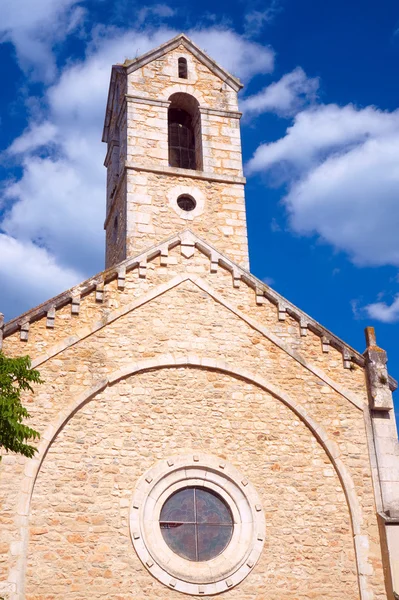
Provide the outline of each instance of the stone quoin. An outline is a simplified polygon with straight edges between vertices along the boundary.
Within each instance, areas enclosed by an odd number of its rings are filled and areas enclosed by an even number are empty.
[[[392,398],[397,383],[388,375],[386,353],[378,346],[373,328],[366,328],[367,351],[360,354],[250,273],[237,94],[243,85],[182,34],[144,55],[112,67],[103,138],[106,145],[106,270],[0,327],[2,349],[7,356],[30,355],[44,382],[22,398],[32,416],[30,424],[42,434],[34,459],[3,453],[0,469],[0,597],[10,600],[129,600],[177,600],[185,595],[206,598],[219,594],[227,600],[394,600],[399,595],[399,450]]]

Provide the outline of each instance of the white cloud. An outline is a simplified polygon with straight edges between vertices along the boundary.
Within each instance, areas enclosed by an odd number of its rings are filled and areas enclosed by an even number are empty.
[[[303,70],[299,66],[291,72],[283,76],[280,80],[269,85],[256,94],[243,99],[240,103],[240,107],[243,112],[245,117],[257,115],[266,112],[274,112],[280,115],[287,116],[295,114],[305,105],[315,101],[319,84],[318,78],[308,78]]]
[[[207,29],[197,30],[196,29],[188,31],[188,35],[208,54],[230,72],[244,81],[248,81],[255,75],[259,74],[272,73],[274,66],[274,52],[271,48],[246,39],[232,30],[212,27]]]
[[[391,305],[388,305],[384,302],[379,302],[371,304],[365,307],[365,309],[369,317],[386,323],[394,323],[399,321],[399,295],[397,295]]]
[[[150,17],[170,18],[175,14],[175,10],[168,6],[164,4],[157,4],[152,6],[145,6],[138,11],[137,16],[136,23],[136,27],[141,25]]]
[[[54,44],[60,41],[78,25],[84,15],[83,9],[78,5],[81,0],[35,0],[34,5],[31,0],[3,0],[1,4],[0,35],[0,42],[11,42],[14,46],[20,67],[32,78],[48,81],[54,77],[56,70],[55,60],[51,51]]]
[[[8,247],[8,259],[14,266],[12,284],[8,272],[4,274],[0,309],[13,314],[22,307],[13,300],[16,296],[25,300],[24,309],[59,292],[76,282],[75,275],[83,279],[104,268],[105,169],[103,164],[106,148],[101,141],[101,136],[111,69],[111,65],[143,53],[175,36],[178,32],[164,26],[150,32],[124,31],[99,25],[94,31],[84,59],[64,68],[56,82],[48,88],[42,102],[41,114],[36,110],[26,131],[10,145],[6,155],[23,170],[20,178],[3,186],[2,202],[7,208],[0,225],[6,240],[15,239]],[[200,46],[204,46],[213,57],[239,77],[247,79],[256,73],[271,70],[273,63],[273,54],[270,49],[251,42],[229,30],[213,27],[206,30],[187,32]],[[39,265],[35,270],[35,280],[25,277],[25,264],[32,263],[32,257],[38,258]],[[40,276],[41,265],[47,265],[47,272],[56,272],[55,277]],[[10,256],[14,251],[16,257],[14,261]],[[46,285],[49,278],[52,286]],[[52,264],[50,271],[47,260]]]
[[[397,234],[399,223],[398,199],[399,195],[399,168],[397,158],[399,150],[399,112],[382,112],[373,107],[358,109],[352,106],[323,105],[299,113],[283,138],[273,143],[260,145],[248,165],[248,172],[277,172],[288,186],[288,193],[283,200],[288,210],[291,229],[305,236],[315,234],[338,249],[346,252],[356,265],[399,265],[399,238]]]
[[[57,130],[54,124],[49,122],[42,122],[44,123],[35,124],[22,135],[18,138],[16,138],[8,149],[8,154],[13,155],[22,154],[39,148],[51,143],[56,137]]]
[[[0,298],[0,308],[4,309],[3,304],[13,304],[13,315],[19,314],[28,308],[25,294],[29,294],[29,300],[33,306],[63,290],[73,286],[82,280],[82,273],[76,270],[60,267],[47,251],[30,242],[22,242],[4,234],[0,234],[0,278],[2,282]]]
[[[358,109],[351,105],[340,107],[332,103],[331,105],[321,105],[299,112],[295,117],[293,125],[288,127],[286,135],[273,143],[260,145],[248,165],[250,172],[258,172],[268,170],[280,163],[287,163],[299,173],[307,172],[314,164],[319,164],[326,158],[335,153],[345,153],[370,138],[385,136],[393,129],[397,129],[399,124],[399,111],[391,113],[381,111],[373,107]]]
[[[50,254],[56,258],[58,264],[79,270],[83,273],[100,270],[103,251],[104,238],[102,225],[103,221],[104,176],[102,170],[103,152],[99,151],[90,143],[90,139],[74,139],[72,134],[61,149],[67,153],[57,159],[52,158],[26,157],[22,164],[24,173],[22,178],[8,187],[4,198],[15,201],[6,213],[1,224],[2,230],[7,234],[25,243],[30,242],[45,247]],[[93,165],[89,162],[88,156],[92,157]],[[96,157],[99,165],[94,165]]]
[[[276,15],[281,9],[279,0],[272,0],[268,6],[262,10],[250,10],[244,17],[244,30],[246,35],[250,37],[258,36],[262,31],[266,25],[271,23],[274,19]]]

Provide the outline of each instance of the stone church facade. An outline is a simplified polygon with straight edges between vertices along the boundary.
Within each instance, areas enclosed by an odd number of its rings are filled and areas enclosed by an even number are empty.
[[[41,437],[34,459],[4,454],[0,467],[0,595],[8,600],[86,600],[98,598],[117,600],[177,600],[185,595],[206,598],[219,594],[228,600],[393,600],[399,591],[399,453],[392,398],[396,383],[387,373],[385,352],[377,346],[373,329],[366,329],[366,351],[361,355],[248,272],[248,254],[237,92],[242,84],[213,61],[182,34],[162,46],[138,58],[113,67],[104,130],[107,153],[106,270],[2,326],[2,347],[6,355],[29,354],[45,382],[23,400]]]

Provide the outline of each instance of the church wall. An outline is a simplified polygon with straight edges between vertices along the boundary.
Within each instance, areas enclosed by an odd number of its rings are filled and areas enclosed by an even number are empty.
[[[129,164],[133,166],[151,166],[168,167],[168,138],[167,105],[161,106],[157,104],[142,104],[138,102],[127,101],[127,153],[126,158]]]
[[[107,375],[138,360],[153,359],[171,353],[177,357],[183,357],[189,354],[224,360],[230,365],[258,373],[288,394],[312,416],[338,445],[344,462],[354,481],[356,492],[360,499],[363,515],[362,530],[369,540],[370,584],[376,593],[375,598],[384,598],[382,570],[377,526],[363,413],[351,403],[296,361],[190,282],[186,282],[120,318],[40,365],[40,370],[46,383],[39,387],[36,396],[27,404],[33,415],[32,424],[42,432],[70,402]],[[169,268],[148,268],[148,277],[142,281],[133,273],[126,282],[128,290],[122,293],[110,286],[108,293],[108,307],[103,307],[104,315],[112,307],[121,306],[116,301],[117,296],[141,294],[149,289],[149,280],[162,272],[171,274],[170,269],[177,268],[178,254],[171,252]],[[100,307],[87,298],[81,307],[83,320],[93,319]],[[204,269],[207,260],[200,255],[193,261],[184,261],[193,274]],[[273,427],[280,428],[279,419],[273,410],[262,416]],[[9,538],[15,540],[18,536],[14,521],[10,520]],[[234,399],[238,411],[246,398],[237,394]],[[10,484],[17,488],[22,485],[17,475]],[[220,279],[221,273],[207,275],[216,283]],[[336,485],[337,503],[342,494],[342,488]],[[46,336],[37,330],[36,344]],[[67,306],[61,311],[66,323]],[[242,283],[242,288],[233,291],[238,294],[247,287]],[[180,400],[176,400],[176,409],[180,410]],[[32,341],[37,324],[32,326]],[[6,472],[14,467],[6,464]],[[257,307],[253,312],[261,311],[262,307]],[[56,331],[47,330],[50,336]],[[150,454],[151,459],[159,458]],[[93,420],[93,428],[98,427]]]
[[[184,176],[160,174],[127,170],[127,254],[132,256],[153,244],[158,243],[177,232],[189,228],[203,237],[243,267],[248,267],[248,251],[244,193],[243,183],[232,184],[224,182],[198,180]],[[197,200],[199,209],[193,216],[179,209],[176,202],[178,196],[183,193],[188,193]],[[201,209],[201,199],[203,204]]]
[[[98,598],[161,598],[165,600],[177,600],[181,595],[154,580],[137,558],[130,539],[128,524],[132,494],[138,477],[157,460],[177,454],[203,451],[223,458],[235,464],[259,490],[266,517],[266,542],[260,561],[251,574],[236,588],[223,595],[230,599],[284,599],[289,595],[300,600],[312,597],[340,600],[358,600],[356,568],[348,510],[340,483],[324,451],[303,423],[287,408],[270,395],[239,379],[206,370],[177,368],[140,374],[115,384],[86,404],[68,423],[50,449],[37,480],[32,501],[26,594],[26,600]]]
[[[383,573],[384,536],[394,563],[399,554],[394,533],[399,483],[398,444],[384,354],[369,331],[365,360],[290,303],[237,266],[249,268],[237,92],[213,72],[183,45],[133,71],[129,61],[113,67],[105,128],[107,177],[106,266],[118,265],[118,279],[112,267],[5,327],[4,353],[12,356],[29,353],[45,382],[22,399],[33,417],[29,424],[43,435],[35,459],[6,454],[0,465],[0,600],[53,600],[60,597],[72,600],[141,598],[175,600],[182,595],[154,580],[138,559],[129,536],[128,521],[132,495],[139,476],[154,463],[173,454],[206,453],[222,457],[240,469],[260,493],[266,521],[266,543],[258,564],[242,583],[224,593],[228,599],[275,600],[288,596],[297,599],[393,600]],[[179,91],[193,96],[200,107],[192,111],[196,132],[201,131],[201,145],[195,144],[198,171],[169,167],[167,112],[171,95]],[[187,193],[197,201],[193,212],[177,208],[177,197]],[[178,78],[178,57],[187,58],[188,79]],[[390,524],[380,540],[377,516]],[[365,375],[372,373],[374,389],[368,393]],[[162,242],[157,251],[147,249]]]
[[[128,75],[127,154],[128,163],[132,166],[161,167],[168,167],[168,125],[167,118],[170,95],[181,91],[194,97],[199,104],[202,138],[203,170],[207,175],[214,174],[235,177],[242,177],[241,143],[237,99],[237,94],[186,50],[182,55],[182,48],[173,51]],[[188,63],[188,79],[182,79],[172,74],[176,70],[179,56],[186,56]],[[146,99],[143,103],[140,98]]]

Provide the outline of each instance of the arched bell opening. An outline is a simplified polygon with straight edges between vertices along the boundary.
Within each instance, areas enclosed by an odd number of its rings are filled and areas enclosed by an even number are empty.
[[[198,101],[192,96],[186,93],[178,92],[170,96],[170,105],[168,111],[168,137],[169,165],[173,167],[196,170],[202,170],[202,150],[201,121]]]

